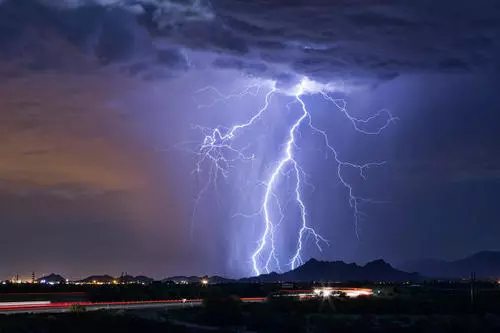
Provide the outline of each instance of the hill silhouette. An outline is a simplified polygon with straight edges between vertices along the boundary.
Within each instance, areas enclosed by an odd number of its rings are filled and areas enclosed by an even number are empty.
[[[395,269],[389,264],[383,260],[377,260],[370,262],[363,266],[358,265],[354,263],[349,264],[342,261],[336,261],[332,262],[324,261],[319,261],[315,259],[309,259],[305,264],[283,274],[273,273],[262,275],[255,277],[240,279],[241,282],[269,282],[292,281],[313,281],[334,282],[357,281],[391,281],[395,282],[406,281],[417,281],[423,278],[417,273],[409,273]]]
[[[404,270],[417,271],[426,276],[436,278],[457,279],[470,277],[471,272],[475,272],[477,278],[485,278],[498,279],[500,276],[500,252],[496,251],[483,251],[455,261],[447,261],[435,259],[427,259],[417,260],[398,265],[399,268]]]
[[[153,283],[154,279],[142,275],[138,276],[124,275],[115,278],[115,277],[108,275],[93,275],[83,279],[77,282],[88,283],[102,283],[106,284],[117,283],[142,283],[146,284]]]
[[[66,279],[62,276],[58,274],[52,273],[50,274],[37,279],[36,281],[39,283],[56,284],[66,283]]]
[[[236,280],[223,277],[219,276],[174,276],[172,277],[168,277],[162,280],[162,282],[171,282],[180,283],[184,282],[193,283],[199,283],[204,279],[205,279],[211,284],[221,284],[235,282]]]
[[[179,283],[186,282],[191,283],[200,282],[202,278],[198,276],[171,276],[173,277],[168,277],[162,280],[162,282],[172,282]]]
[[[93,276],[89,276],[77,282],[88,283],[112,283],[115,279],[115,278],[109,275],[91,275]]]
[[[119,283],[142,283],[146,284],[151,283],[154,281],[153,279],[142,275],[138,276],[126,275],[123,275],[116,279]]]

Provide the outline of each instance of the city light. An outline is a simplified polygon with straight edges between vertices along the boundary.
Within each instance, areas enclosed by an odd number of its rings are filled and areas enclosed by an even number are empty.
[[[318,289],[314,289],[313,292],[315,295],[320,296],[326,298],[332,296],[333,289],[331,288],[320,288]]]
[[[324,298],[344,296],[350,298],[355,298],[361,296],[372,296],[373,294],[372,289],[366,288],[345,288],[323,287],[318,287],[310,291],[304,290],[306,291],[282,291],[281,296],[297,296],[301,298]]]

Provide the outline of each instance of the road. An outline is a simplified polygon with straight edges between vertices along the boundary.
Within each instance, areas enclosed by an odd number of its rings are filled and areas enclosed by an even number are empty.
[[[188,307],[201,306],[203,300],[199,299],[189,299],[187,300],[166,300],[148,301],[126,302],[101,302],[97,303],[85,302],[77,302],[55,303],[40,305],[4,306],[0,307],[0,314],[39,313],[56,313],[69,312],[71,305],[76,304],[84,306],[87,311],[104,310],[118,310],[156,308],[161,308],[168,309]],[[241,298],[242,301],[246,303],[259,302],[265,301],[265,298]]]

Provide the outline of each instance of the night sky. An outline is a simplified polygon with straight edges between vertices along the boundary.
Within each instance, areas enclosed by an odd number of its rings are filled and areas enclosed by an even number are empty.
[[[345,160],[363,162],[377,160],[388,161],[382,168],[370,169],[367,181],[353,180],[359,194],[377,201],[364,206],[357,238],[345,189],[335,176],[336,164],[326,157],[321,141],[307,130],[301,131],[299,156],[312,187],[303,190],[310,221],[330,243],[322,253],[309,244],[303,257],[363,263],[380,257],[395,264],[418,258],[457,259],[482,250],[500,250],[500,19],[500,2],[496,0],[457,1],[353,0],[183,0],[116,1],[112,0],[0,0],[0,277],[56,272],[72,278],[98,273],[118,274],[124,271],[158,278],[183,274],[217,274],[236,277],[252,274],[249,261],[263,227],[262,218],[241,219],[236,213],[252,214],[258,207],[262,179],[283,148],[284,132],[295,114],[283,107],[289,101],[284,95],[272,100],[270,116],[244,135],[260,158],[256,167],[242,166],[202,197],[193,218],[194,200],[206,181],[202,175],[193,175],[196,159],[178,143],[203,141],[203,135],[192,126],[229,126],[247,119],[263,104],[263,94],[239,98],[204,109],[197,106],[213,102],[214,94],[195,92],[208,85],[233,94],[253,80],[273,80],[281,87],[292,87],[303,78],[344,87],[335,94],[347,101],[351,113],[364,118],[384,108],[400,119],[376,137],[356,133],[340,112],[318,95],[305,97],[315,123],[327,132]],[[292,237],[297,218],[292,207],[278,238],[286,243]]]

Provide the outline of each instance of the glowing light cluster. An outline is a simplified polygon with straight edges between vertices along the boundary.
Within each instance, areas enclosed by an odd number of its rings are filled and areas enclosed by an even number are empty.
[[[380,133],[397,119],[388,110],[382,110],[366,119],[357,118],[348,113],[346,100],[333,98],[331,94],[338,90],[338,86],[331,84],[323,84],[304,78],[301,82],[288,89],[278,89],[275,82],[264,81],[252,84],[237,94],[227,95],[220,92],[217,88],[208,86],[198,92],[211,91],[218,96],[209,104],[200,105],[201,108],[209,108],[221,103],[226,103],[233,99],[247,96],[258,97],[261,90],[266,89],[263,106],[254,113],[247,121],[228,127],[209,128],[196,126],[205,136],[195,150],[197,158],[195,172],[202,172],[204,166],[208,165],[207,173],[209,178],[196,199],[196,206],[204,193],[212,186],[216,187],[219,177],[227,178],[233,168],[237,167],[237,162],[255,160],[255,155],[247,153],[247,149],[237,147],[233,142],[248,128],[254,126],[269,109],[271,98],[278,93],[291,99],[286,106],[289,110],[294,103],[299,106],[299,114],[288,128],[281,155],[271,168],[269,174],[263,182],[264,190],[258,214],[262,216],[264,224],[262,233],[255,250],[251,255],[251,265],[255,274],[259,275],[263,272],[269,273],[273,264],[278,272],[282,268],[277,251],[275,236],[279,225],[285,216],[279,201],[278,187],[285,177],[292,177],[294,184],[294,201],[300,212],[299,228],[296,237],[296,249],[286,263],[292,269],[302,264],[304,247],[307,237],[312,237],[319,251],[329,242],[308,222],[308,214],[302,193],[303,186],[306,182],[305,173],[296,158],[299,132],[302,127],[307,127],[321,137],[328,152],[332,155],[337,166],[335,174],[347,192],[349,204],[353,211],[356,233],[358,237],[359,206],[362,202],[371,200],[356,195],[353,187],[342,174],[346,168],[356,170],[361,178],[365,179],[368,168],[380,166],[386,162],[376,162],[359,164],[343,161],[329,139],[327,133],[313,124],[311,113],[303,98],[307,95],[318,95],[335,106],[351,123],[354,130],[367,135],[375,135]],[[374,130],[367,129],[370,121],[381,118],[385,119],[382,125]],[[282,217],[278,222],[274,220],[271,212],[275,208]]]
[[[340,288],[324,287],[320,287],[322,288],[317,288],[313,290],[313,295],[325,298],[328,298],[336,295],[345,294],[346,297],[353,298],[361,296],[372,296],[374,292],[370,289],[366,288]]]

